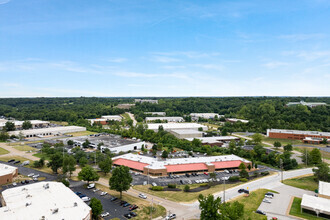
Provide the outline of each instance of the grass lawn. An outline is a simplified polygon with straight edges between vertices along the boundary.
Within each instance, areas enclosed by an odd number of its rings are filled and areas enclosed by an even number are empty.
[[[310,147],[294,147],[293,149],[299,152],[304,153],[307,148],[307,151],[310,151],[314,149]],[[330,159],[330,152],[326,152],[322,150],[320,150],[321,154],[322,154],[322,158],[326,159]]]
[[[36,148],[34,148],[30,146],[26,145],[18,145],[20,146],[16,146],[12,147],[14,148],[21,151],[36,151]]]
[[[73,137],[84,136],[91,135],[92,134],[96,134],[96,132],[86,131],[83,131],[79,132],[67,133],[67,135],[72,135]]]
[[[194,192],[174,191],[156,191],[148,190],[148,188],[152,185],[148,185],[142,186],[144,185],[139,185],[133,186],[133,188],[139,191],[154,195],[162,198],[177,202],[192,202],[198,199],[199,194],[206,196],[223,190],[223,184],[219,184],[219,185],[212,186],[212,187],[206,190],[199,192]],[[226,184],[226,189],[231,188],[235,186],[242,184],[240,182],[238,183],[230,184]],[[190,184],[190,189],[196,188],[200,186],[200,184]],[[185,185],[178,185],[177,188],[183,189]]]
[[[68,125],[68,122],[64,122],[54,121],[50,121],[50,123],[59,125],[66,126]]]
[[[126,120],[126,121],[131,119],[129,115],[126,113],[120,115]]]
[[[272,144],[276,141],[279,141],[282,145],[283,146],[289,144],[293,144],[291,145],[298,144],[303,144],[303,142],[299,140],[282,139],[274,138],[264,137],[263,140],[263,142],[266,142]]]
[[[141,220],[148,219],[148,215],[150,218],[150,212],[149,212],[151,204],[147,201],[133,196],[129,195],[124,192],[123,191],[123,196],[122,200],[129,202],[130,204],[134,204],[140,207],[138,209],[134,211],[139,215],[133,219],[136,219]],[[153,209],[152,216],[154,218],[161,216],[165,216],[166,214],[166,209],[162,206],[159,205],[155,206],[154,204],[155,209]],[[120,193],[109,189],[108,187],[98,184],[96,184],[96,188],[100,189],[100,190],[108,192],[111,195],[119,198],[120,194]]]
[[[7,162],[9,160],[13,159],[17,161],[17,160],[21,161],[21,163],[25,161],[29,160],[31,164],[32,161],[26,158],[18,156],[2,156],[1,158],[0,156],[0,161],[4,161]]]
[[[9,153],[10,152],[5,149],[0,147],[0,155],[4,155]]]
[[[318,189],[318,184],[315,180],[314,182],[314,176],[312,175],[310,176],[304,176],[296,178],[288,179],[284,180],[283,183],[294,187],[300,188],[306,190],[315,191],[313,190]]]
[[[304,219],[313,220],[327,219],[328,218],[317,217],[315,213],[315,215],[308,213],[304,212],[301,212],[301,203],[302,199],[300,198],[294,197],[294,198],[290,211],[290,213],[288,214],[299,217]]]
[[[277,193],[277,192],[271,190],[265,189],[259,189],[252,192],[249,193],[251,194],[247,197],[242,196],[244,195],[239,196],[239,197],[232,200],[229,202],[237,201],[243,204],[244,204],[244,210],[245,210],[244,214],[243,219],[250,219],[248,218],[255,220],[267,220],[267,217],[263,215],[255,213],[255,212],[261,203],[264,198],[265,193],[270,192],[268,191],[272,192]]]
[[[39,158],[45,157],[43,158],[46,160],[50,160],[50,158],[47,154],[41,153],[36,153],[32,155]]]

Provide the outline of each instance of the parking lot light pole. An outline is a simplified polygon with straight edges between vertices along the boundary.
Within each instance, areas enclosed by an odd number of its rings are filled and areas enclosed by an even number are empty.
[[[224,188],[223,201],[225,204],[225,189],[226,191],[225,184],[225,178],[223,178],[224,182]]]

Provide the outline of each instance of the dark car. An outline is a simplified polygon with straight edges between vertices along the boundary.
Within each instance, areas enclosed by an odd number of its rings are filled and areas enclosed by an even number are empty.
[[[190,176],[187,172],[186,175],[185,173],[186,177],[190,177]]]
[[[14,164],[17,164],[21,162],[19,161],[14,161],[13,165]]]
[[[87,196],[83,194],[80,194],[79,197],[82,198]]]
[[[266,213],[260,210],[256,210],[256,212],[257,214],[266,215]]]
[[[109,200],[112,201],[116,201],[117,199],[117,197],[113,197]]]
[[[139,207],[136,205],[132,205],[129,207],[129,211],[130,209],[131,211],[137,209]]]
[[[83,194],[80,192],[75,192],[76,196],[77,195]]]
[[[123,207],[126,207],[131,205],[129,203],[125,203],[124,205],[123,203]]]
[[[25,184],[28,184],[29,182],[29,180],[25,180]]]
[[[24,179],[22,182],[21,180],[21,184],[25,184],[25,183]]]
[[[128,214],[124,214],[124,218],[125,216],[128,220],[129,219],[133,217],[129,214],[131,213],[126,213]]]
[[[274,194],[272,192],[268,192],[264,195],[268,195],[274,197]]]
[[[138,215],[134,212],[131,212],[129,213],[132,217],[136,217]]]
[[[240,190],[239,188],[238,193],[244,193],[249,194],[249,190],[241,189]]]
[[[7,161],[9,162],[8,163],[14,162],[16,160],[12,159]]]
[[[121,201],[120,204],[121,206],[127,203],[126,201]]]

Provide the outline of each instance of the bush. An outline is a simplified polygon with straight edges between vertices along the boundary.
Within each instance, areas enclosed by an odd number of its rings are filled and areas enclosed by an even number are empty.
[[[186,192],[188,192],[190,190],[190,186],[189,185],[185,185],[184,190]]]
[[[200,184],[200,187],[207,187],[208,185],[208,183],[204,183]]]
[[[168,184],[168,188],[176,188],[176,184]]]
[[[229,181],[234,182],[239,180],[239,176],[231,176],[230,178],[229,176]]]
[[[152,185],[151,190],[156,191],[163,191],[163,187],[161,186],[153,186]]]
[[[249,180],[245,178],[240,178],[240,181],[243,182],[247,182]]]
[[[258,177],[259,173],[258,172],[254,172],[256,173],[253,173],[253,177]]]
[[[265,171],[263,172],[259,173],[263,176],[269,175],[269,171]]]

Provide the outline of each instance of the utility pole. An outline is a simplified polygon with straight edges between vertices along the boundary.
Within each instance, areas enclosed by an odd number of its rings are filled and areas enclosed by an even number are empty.
[[[226,200],[225,199],[225,189],[226,191],[225,184],[225,177],[223,177],[224,183],[224,189],[223,200],[224,204]]]
[[[307,156],[308,158],[307,152],[307,148],[305,148],[305,152],[306,158],[305,157],[306,162],[305,160],[306,166],[307,168],[307,163],[308,165],[307,160],[308,159]]]
[[[283,161],[284,160],[280,159],[280,163],[281,173],[281,181],[283,184]]]

